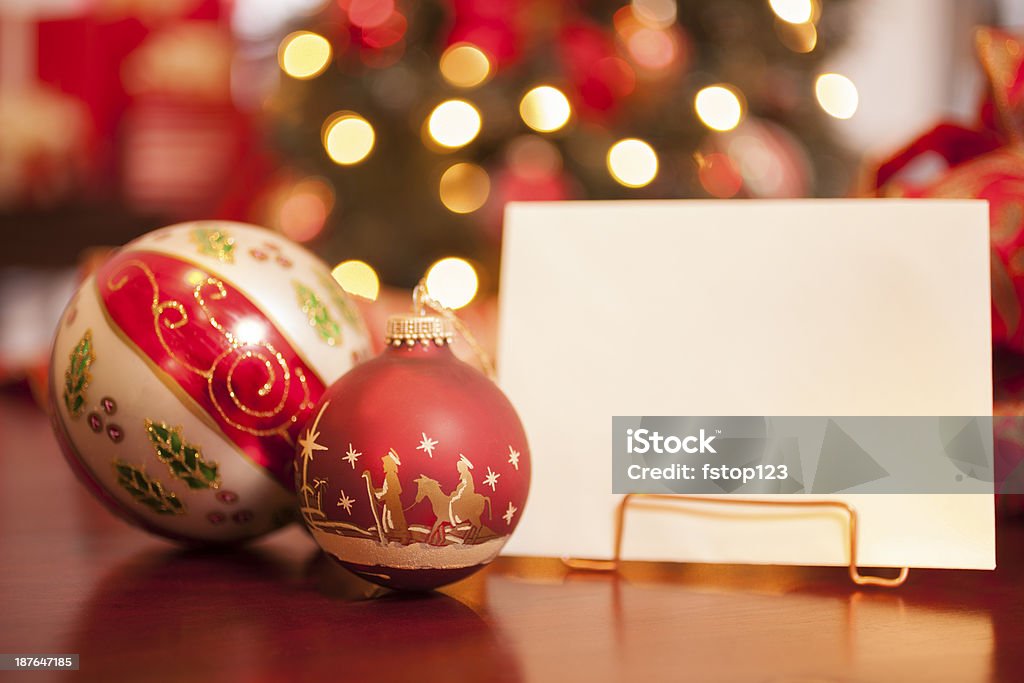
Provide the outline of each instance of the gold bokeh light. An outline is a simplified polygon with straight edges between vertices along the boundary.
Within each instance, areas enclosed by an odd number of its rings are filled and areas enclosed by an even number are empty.
[[[479,111],[470,103],[464,100],[452,99],[441,103],[430,114],[427,121],[427,129],[430,137],[434,142],[443,147],[452,149],[464,146],[473,141],[479,133],[482,125],[482,121]]]
[[[449,84],[462,88],[472,88],[480,85],[488,79],[492,71],[490,60],[484,52],[474,45],[467,43],[457,43],[448,47],[441,56],[439,66],[442,75]]]
[[[332,276],[347,293],[362,297],[369,300],[374,301],[378,298],[380,287],[379,277],[373,268],[368,264],[359,260],[347,260],[338,264],[332,271]]]
[[[778,18],[789,23],[798,24],[809,22],[814,18],[815,9],[813,0],[769,0],[770,7]]]
[[[338,112],[328,119],[323,128],[322,139],[324,147],[332,161],[340,165],[353,165],[362,161],[372,152],[375,142],[375,133],[371,124],[364,118],[351,112]]]
[[[306,31],[299,31],[290,34],[283,39],[279,47],[278,56],[279,65],[286,74],[297,79],[304,80],[312,78],[322,73],[327,67],[331,59],[332,51],[330,43],[321,35]]]
[[[439,193],[440,199],[444,206],[454,213],[461,214],[471,213],[482,207],[488,198],[490,191],[490,180],[486,170],[474,164],[462,162],[450,166],[441,177],[439,185]]]
[[[637,188],[650,184],[657,176],[659,164],[657,154],[649,144],[642,140],[634,138],[627,138],[617,142],[609,149],[606,161],[609,172],[615,180],[626,187]]]
[[[632,0],[631,7],[634,16],[642,23],[653,28],[663,29],[669,27],[677,20],[677,5],[676,0]]]
[[[726,131],[734,129],[743,118],[744,108],[739,95],[731,87],[724,85],[716,85],[703,88],[697,94],[694,101],[695,111],[702,122],[708,127],[717,131]]]
[[[848,119],[854,115],[859,105],[859,95],[855,84],[846,76],[836,73],[827,73],[819,76],[815,84],[815,91],[818,102],[824,111],[835,118]]]
[[[440,260],[431,266],[426,277],[426,285],[429,295],[447,308],[456,309],[464,307],[472,301],[476,295],[479,283],[476,271],[470,263],[463,259],[455,257],[449,257]]]
[[[525,124],[537,132],[554,132],[565,126],[570,119],[572,113],[571,106],[568,99],[563,92],[553,86],[546,85],[533,88],[524,95],[519,106],[519,112]]]
[[[779,21],[775,23],[776,32],[781,42],[792,51],[799,53],[808,53],[813,51],[817,44],[818,38],[816,26],[811,22],[795,24]]]

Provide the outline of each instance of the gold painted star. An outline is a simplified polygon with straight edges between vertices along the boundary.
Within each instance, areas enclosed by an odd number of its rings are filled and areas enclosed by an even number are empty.
[[[328,400],[321,408],[313,423],[307,430],[305,436],[299,439],[299,443],[302,449],[301,456],[305,462],[312,460],[315,451],[328,450],[326,446],[318,443],[317,440],[320,435],[318,428],[319,421],[330,402]]]
[[[518,510],[510,501],[508,507],[505,513],[502,518],[506,521],[507,525],[511,525],[513,517]]]
[[[348,449],[346,453],[342,458],[342,459],[350,464],[353,469],[355,468],[356,462],[362,453],[355,450],[350,442]]]
[[[434,447],[437,445],[438,441],[430,438],[426,434],[421,432],[422,438],[419,446],[417,446],[417,450],[423,450],[431,459]]]
[[[352,512],[352,506],[355,500],[346,496],[345,492],[342,490],[340,493],[340,497],[336,506],[343,507],[350,516]]]
[[[496,484],[500,474],[493,472],[489,466],[487,469],[487,475],[484,480],[484,484],[491,486],[492,492],[496,490]]]
[[[516,450],[510,445],[509,448],[508,462],[518,471],[520,452]]]

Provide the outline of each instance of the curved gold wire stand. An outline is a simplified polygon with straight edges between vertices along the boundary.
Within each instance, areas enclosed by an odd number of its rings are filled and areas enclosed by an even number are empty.
[[[800,500],[775,501],[771,500],[722,498],[706,496],[663,494],[626,494],[620,502],[617,511],[614,544],[614,554],[612,560],[599,560],[575,558],[562,558],[562,562],[571,569],[590,571],[616,571],[620,568],[627,510],[639,508],[686,514],[688,510],[678,507],[679,504],[695,503],[728,506],[805,508],[818,509],[834,509],[845,513],[848,518],[848,545],[849,557],[848,576],[855,585],[888,588],[900,587],[907,580],[910,570],[907,566],[900,568],[898,575],[891,578],[861,574],[858,565],[858,513],[852,505],[841,501],[823,500],[804,501]]]

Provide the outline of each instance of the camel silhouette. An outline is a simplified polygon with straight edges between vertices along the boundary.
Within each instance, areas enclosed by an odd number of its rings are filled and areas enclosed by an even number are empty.
[[[466,544],[474,542],[479,535],[482,527],[481,517],[486,503],[488,514],[488,520],[492,518],[490,498],[476,492],[466,493],[453,501],[451,495],[443,493],[438,481],[422,475],[414,480],[417,484],[417,493],[414,505],[420,503],[424,498],[428,499],[435,515],[435,520],[426,541],[432,545],[443,545],[445,540],[443,529],[445,524],[454,527],[464,521],[469,521],[471,528],[464,538]]]

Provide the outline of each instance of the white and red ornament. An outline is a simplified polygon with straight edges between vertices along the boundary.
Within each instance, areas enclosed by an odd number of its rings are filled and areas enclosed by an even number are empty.
[[[299,443],[296,472],[303,517],[318,544],[330,556],[363,578],[393,588],[425,590],[464,578],[495,558],[517,525],[526,501],[530,479],[530,459],[525,434],[514,408],[497,386],[480,371],[456,358],[449,347],[453,333],[444,317],[396,316],[388,321],[387,347],[381,355],[352,370],[327,389]]]
[[[360,317],[321,260],[273,232],[245,224],[213,221],[186,223],[158,230],[126,245],[81,285],[58,324],[50,375],[55,430],[69,463],[86,485],[115,513],[146,530],[185,542],[233,542],[258,536],[290,522],[294,505],[292,466],[295,444],[325,388],[366,355],[370,346]]]

